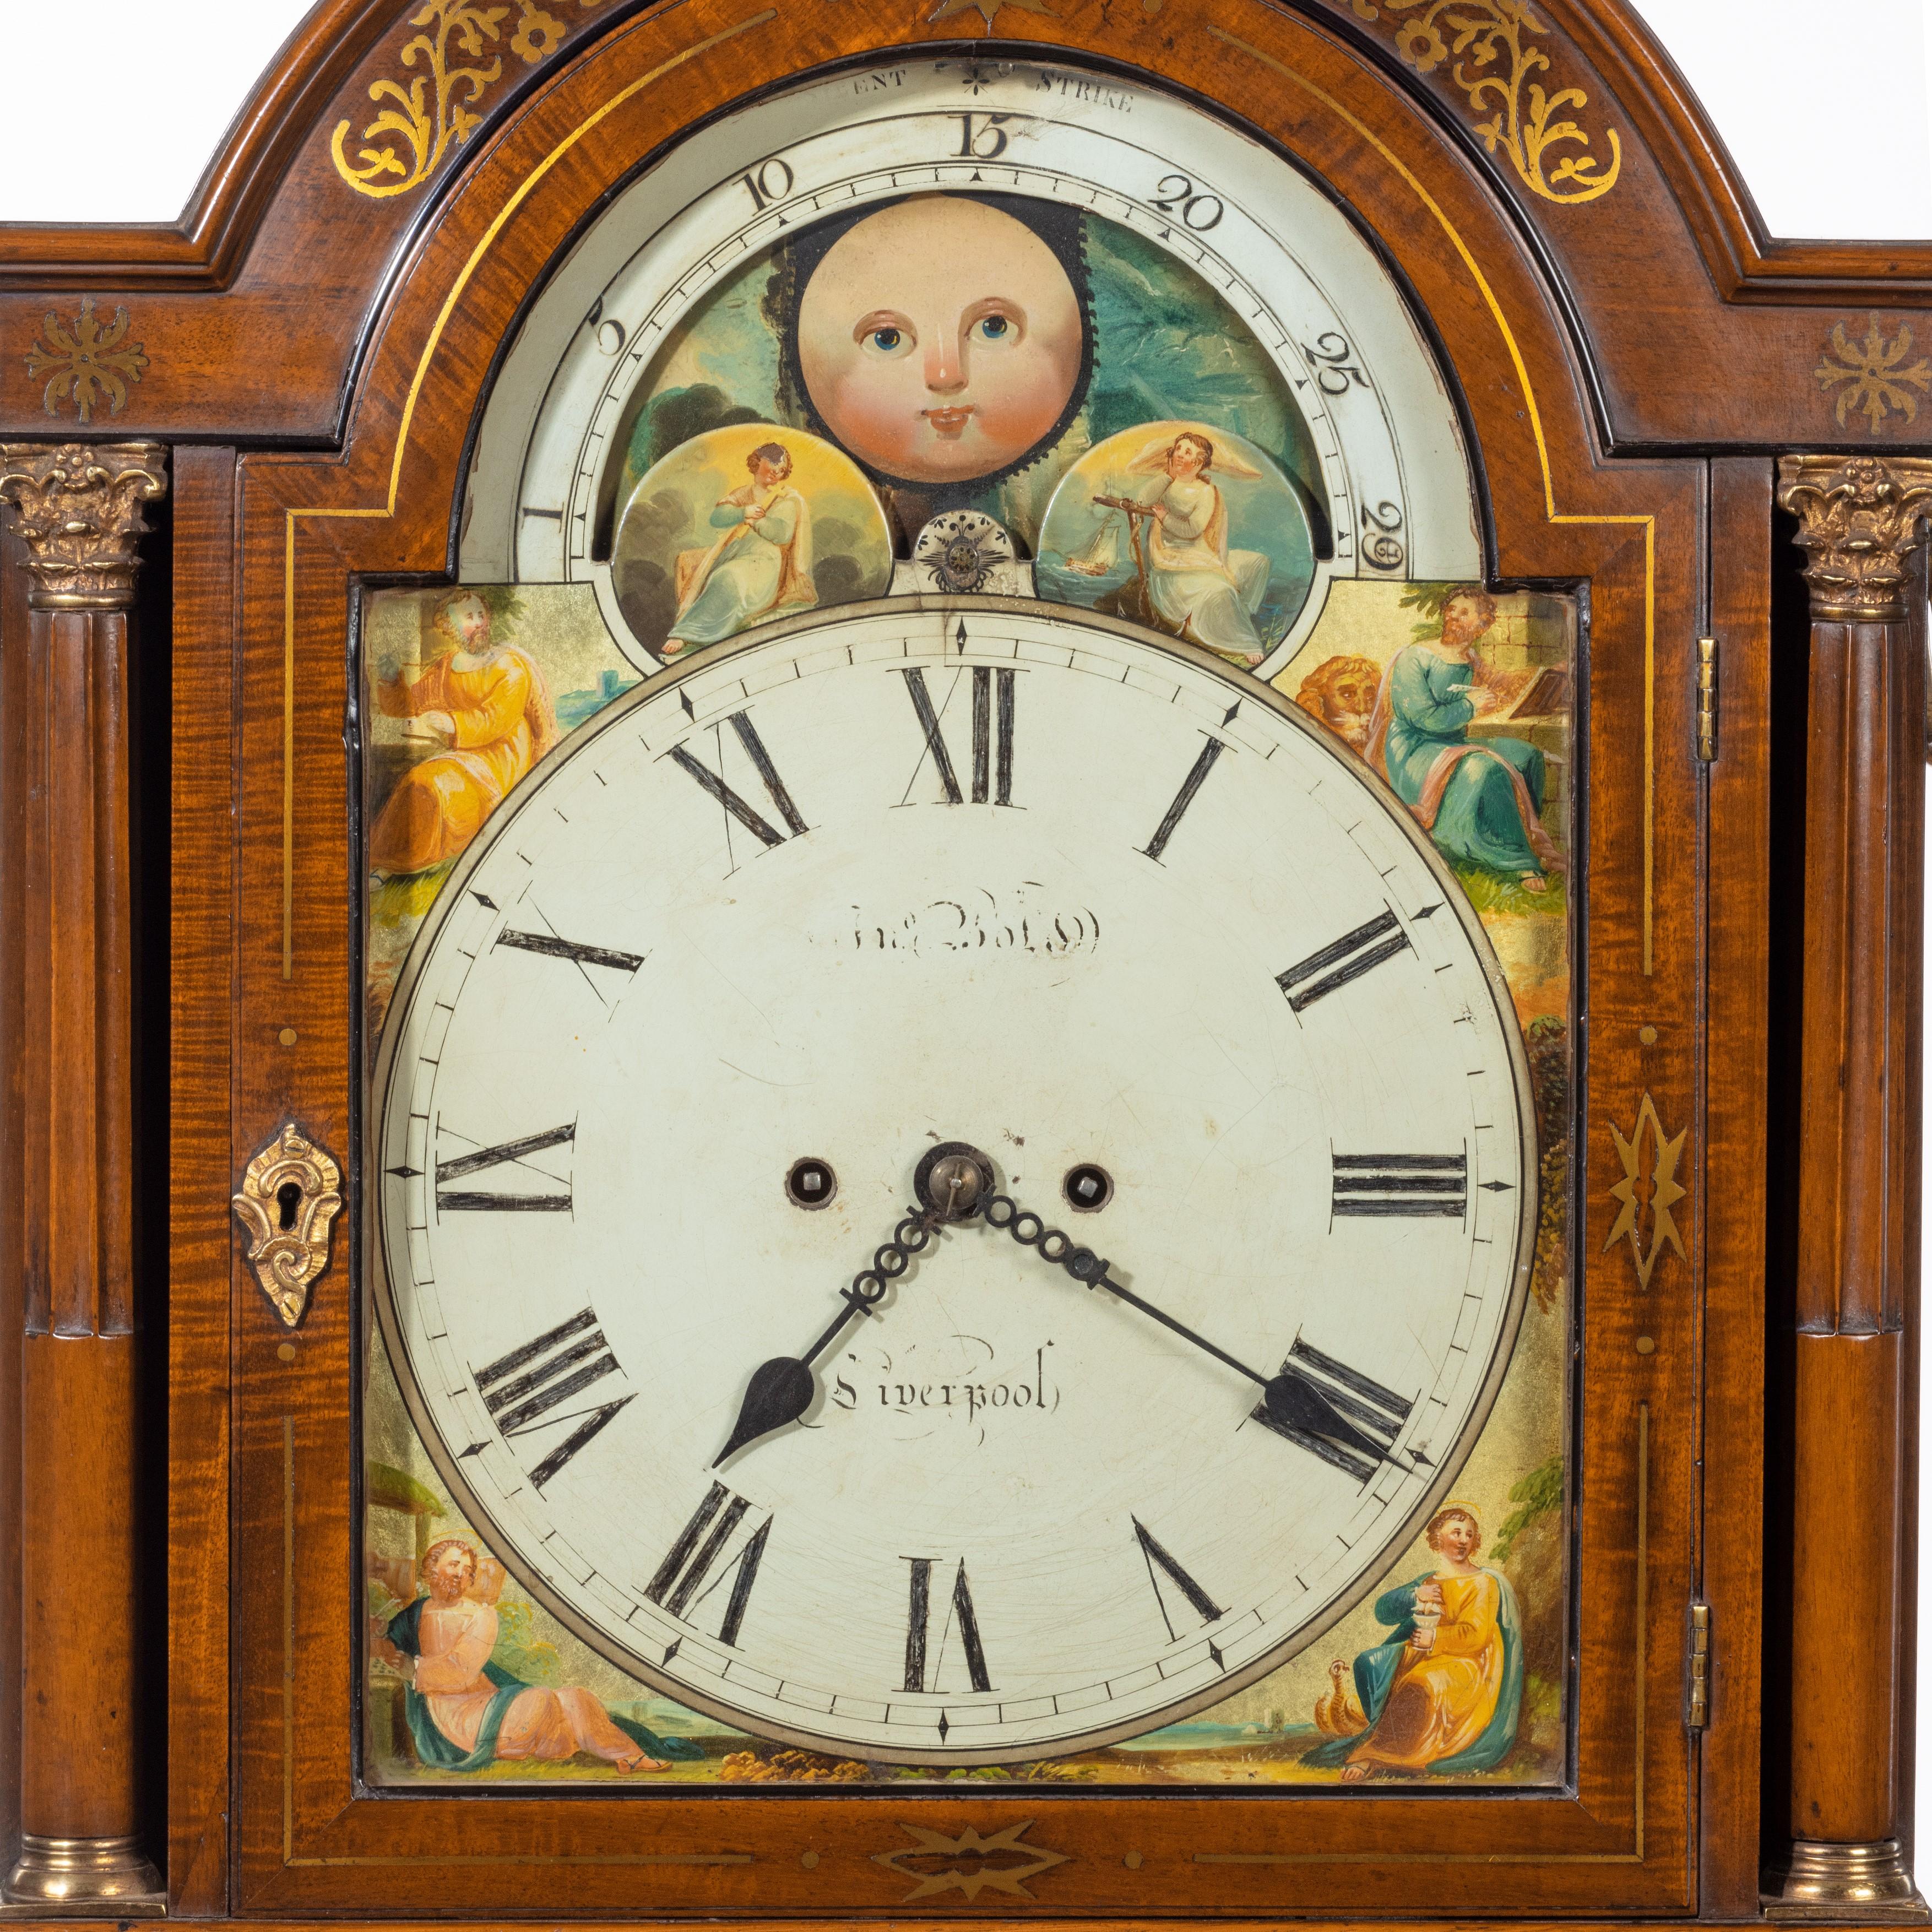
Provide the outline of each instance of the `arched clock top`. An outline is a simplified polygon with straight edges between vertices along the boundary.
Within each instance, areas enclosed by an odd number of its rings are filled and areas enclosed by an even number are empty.
[[[1473,188],[1548,268],[1578,320],[1573,352],[1592,360],[1609,442],[1652,446],[1702,440],[1764,447],[1828,436],[1878,311],[1878,358],[1892,356],[1904,331],[1932,342],[1932,250],[1921,245],[1790,244],[1768,238],[1708,121],[1623,0],[1558,0],[1536,11],[1488,0],[1312,0],[1292,16],[1248,0],[1118,10],[1096,0],[1047,12],[1000,0],[922,0],[888,32],[862,8],[658,8],[609,0],[466,9],[449,0],[335,0],[293,36],[244,109],[178,223],[135,227],[0,227],[2,428],[30,436],[72,404],[27,367],[52,298],[67,328],[88,299],[104,318],[124,305],[154,371],[116,413],[117,431],[334,440],[398,260],[431,242],[496,157],[524,152],[523,174],[586,111],[614,111],[613,73],[671,62],[676,76],[604,176],[603,188],[693,122],[820,63],[848,58],[1090,59],[1217,101],[1334,179],[1330,150],[1388,145],[1444,208]],[[1730,364],[1780,371],[1749,408],[1670,345],[1693,339]],[[1894,401],[1866,382],[1856,420],[1871,436],[1909,442],[1919,392],[1907,384]],[[1837,330],[1851,344],[1850,377],[1833,376]],[[197,304],[219,296],[228,322],[210,330]],[[1376,224],[1377,193],[1355,202]]]
[[[1058,44],[864,50],[836,11],[808,49],[782,37],[779,16],[739,16],[722,4],[639,17],[547,70],[548,81],[495,141],[461,143],[436,213],[401,268],[350,387],[346,468],[327,494],[407,534],[393,566],[508,580],[594,581],[625,468],[610,452],[634,429],[638,382],[737,272],[824,220],[926,191],[1060,207],[1115,266],[1139,250],[1226,311],[1227,335],[1271,369],[1298,423],[1292,435],[1250,436],[1305,498],[1313,555],[1304,608],[1312,622],[1330,581],[1388,567],[1408,579],[1564,574],[1484,530],[1559,510],[1559,472],[1588,473],[1599,446],[1560,302],[1508,213],[1448,148],[1428,116],[1354,50],[1301,21],[1272,15],[1244,23],[1258,38],[1178,26],[1138,74],[1121,65],[1130,40],[1072,25]],[[1138,421],[1214,422],[1184,400],[1134,413],[1085,412],[1092,440]],[[851,158],[857,128],[896,146],[881,166]],[[750,416],[810,428],[816,415],[779,407],[768,389]],[[1130,316],[1119,334],[1153,364],[1160,346]],[[1174,82],[1199,92],[1213,80],[1217,108],[1186,106]],[[1496,500],[1476,509],[1475,476],[1487,477]],[[359,221],[387,221],[386,202],[365,203]],[[808,52],[838,64],[798,70]]]

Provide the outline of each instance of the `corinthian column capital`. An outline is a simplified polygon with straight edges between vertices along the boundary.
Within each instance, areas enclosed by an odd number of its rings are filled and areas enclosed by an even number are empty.
[[[131,604],[137,539],[146,531],[142,506],[166,494],[166,449],[158,444],[0,444],[0,502],[30,552],[22,566],[32,576],[28,603],[42,609],[116,609]]]
[[[1903,620],[1907,558],[1925,538],[1925,520],[1932,515],[1932,458],[1804,454],[1780,458],[1778,497],[1781,507],[1799,517],[1801,526],[1796,541],[1808,554],[1803,574],[1810,586],[1812,614],[1815,622],[1894,622]]]

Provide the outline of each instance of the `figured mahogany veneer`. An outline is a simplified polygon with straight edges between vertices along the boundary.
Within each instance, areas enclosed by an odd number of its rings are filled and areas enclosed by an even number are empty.
[[[272,454],[244,458],[238,500],[241,842],[270,888],[240,896],[236,939],[238,1094],[230,1158],[238,1165],[284,1117],[338,1147],[351,1135],[347,928],[312,912],[338,890],[348,781],[337,722],[347,696],[340,629],[354,574],[435,572],[445,563],[463,440],[514,308],[608,183],[690,118],[865,43],[868,29],[833,11],[758,23],[752,11],[700,1],[606,37],[529,106],[515,135],[466,171],[369,346],[345,464]],[[1588,846],[1594,1093],[1626,1125],[1647,1093],[1676,1132],[1695,1113],[1699,770],[1691,754],[1689,686],[1660,669],[1660,640],[1694,637],[1702,616],[1706,465],[1694,458],[1612,466],[1594,452],[1556,307],[1506,212],[1374,65],[1309,24],[1240,4],[1160,23],[1164,69],[1278,130],[1374,224],[1449,344],[1490,483],[1500,575],[1592,584],[1592,774]],[[1694,1520],[1695,1299],[1674,1257],[1640,1300],[1626,1244],[1601,1255],[1621,1168],[1606,1126],[1586,1126],[1584,1435],[1592,1448],[1580,1460],[1581,1745],[1574,1796],[1381,1796],[1372,1808],[1172,1793],[1094,1799],[1047,1790],[928,1800],[914,1814],[992,1832],[1016,1823],[1069,1858],[1034,1894],[1053,1911],[1111,1912],[1178,1896],[1195,1912],[1426,1909],[1448,1873],[1483,1864],[1492,1899],[1547,1910],[1684,1910],[1690,1812],[1679,1652]],[[382,1802],[357,1797],[350,1758],[351,1633],[326,1592],[277,1593],[292,1522],[298,1576],[341,1573],[350,1552],[348,1418],[339,1400],[356,1346],[340,1301],[322,1297],[284,1365],[262,1324],[241,1322],[237,1570],[255,1586],[236,1600],[241,1681],[238,1901],[244,1910],[348,1910],[376,1884],[399,1907],[540,1906],[563,1885],[584,1910],[892,1910],[905,1890],[874,1856],[902,1842],[903,1798],[774,1793],[747,1804],[663,1793],[651,1800],[649,1856],[694,1862],[639,1865],[635,1806],[599,1792],[559,1808],[520,1795],[479,1806],[441,1794]],[[297,793],[288,899],[276,890],[283,833],[283,655],[291,638],[301,703],[292,714]],[[1126,50],[1102,13],[1070,9],[1052,26],[1062,44]],[[506,1832],[567,1867],[488,1864]],[[1701,1186],[1681,1218],[1694,1234],[1706,1209]],[[263,1049],[286,1024],[298,1043]]]

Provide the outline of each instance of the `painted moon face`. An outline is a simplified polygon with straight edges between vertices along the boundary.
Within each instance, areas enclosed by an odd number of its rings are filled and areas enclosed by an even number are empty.
[[[812,404],[829,432],[860,459],[883,474],[916,483],[947,484],[992,475],[1018,463],[1060,422],[1078,383],[1085,348],[1081,302],[1066,269],[1045,241],[1022,221],[982,200],[933,194],[892,204],[860,220],[835,242],[812,273],[801,298],[798,322],[799,363]]]

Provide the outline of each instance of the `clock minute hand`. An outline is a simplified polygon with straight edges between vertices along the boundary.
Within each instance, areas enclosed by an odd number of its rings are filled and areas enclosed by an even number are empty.
[[[1032,1249],[1051,1264],[1060,1266],[1088,1288],[1101,1288],[1147,1316],[1262,1388],[1263,1406],[1271,1420],[1313,1433],[1366,1453],[1378,1461],[1390,1457],[1386,1445],[1368,1436],[1312,1383],[1291,1370],[1265,1376],[1172,1316],[1111,1278],[1109,1262],[1004,1196],[994,1196],[984,1207],[988,1225],[1010,1232],[1022,1245]]]
[[[910,1209],[896,1226],[892,1239],[874,1251],[872,1264],[839,1292],[844,1306],[801,1356],[770,1358],[752,1372],[731,1435],[712,1466],[715,1468],[748,1443],[802,1418],[815,1398],[818,1382],[812,1365],[836,1342],[854,1320],[872,1316],[892,1282],[904,1274],[940,1225],[968,1218],[977,1210],[984,1178],[991,1174],[981,1157],[949,1144],[932,1150],[920,1165],[915,1190],[928,1203],[923,1210]]]
[[[1258,1372],[1162,1310],[1112,1280],[1108,1271],[1112,1264],[1058,1229],[1048,1227],[1040,1217],[1004,1196],[995,1196],[984,1210],[988,1225],[1008,1232],[1022,1246],[1034,1250],[1048,1263],[1061,1267],[1086,1287],[1103,1288],[1265,1390],[1271,1387],[1271,1378]]]

